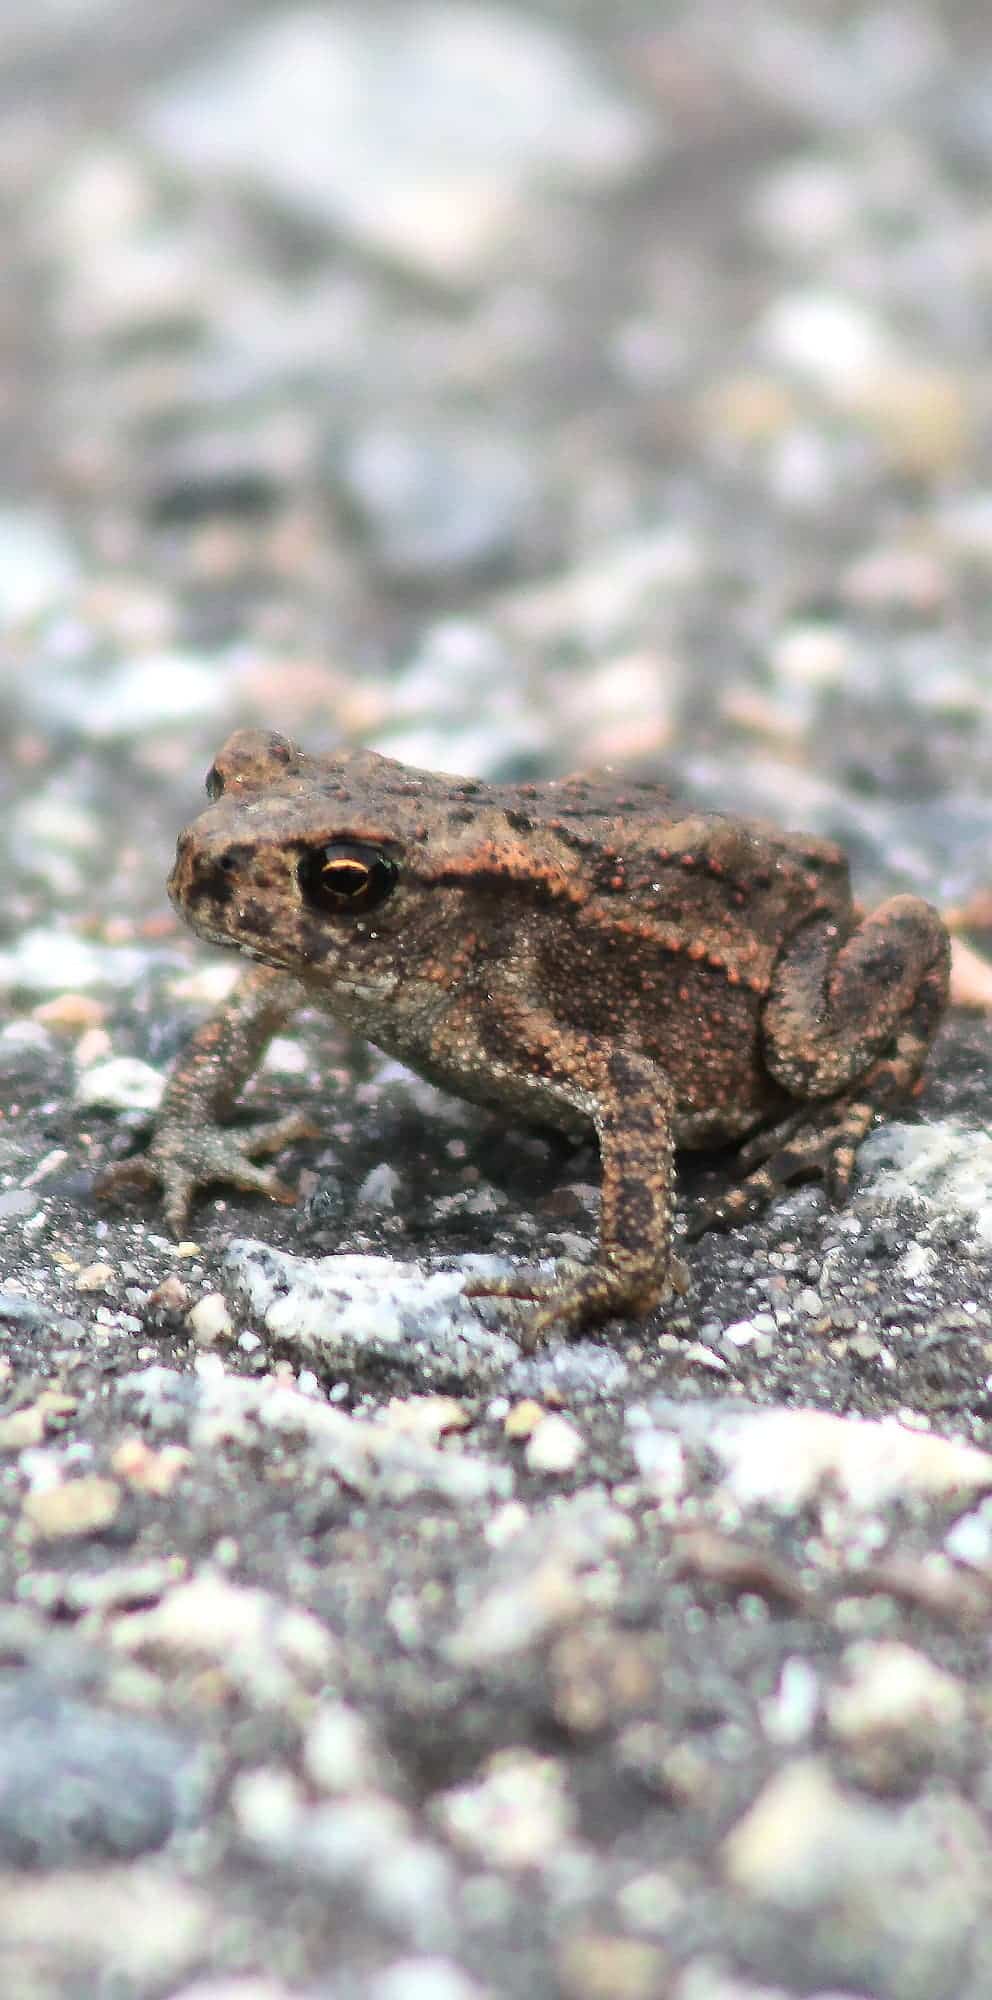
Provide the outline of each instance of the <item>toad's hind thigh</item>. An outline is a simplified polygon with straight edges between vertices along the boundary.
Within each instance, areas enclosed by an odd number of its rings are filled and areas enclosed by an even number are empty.
[[[756,1132],[738,1154],[742,1177],[732,1189],[696,1210],[688,1233],[696,1237],[709,1227],[736,1223],[755,1213],[791,1183],[819,1175],[833,1201],[843,1201],[848,1191],[858,1146],[877,1115],[914,1089],[948,997],[949,939],[937,912],[918,899],[898,896],[863,920],[838,950],[835,926],[823,919],[811,924],[792,942],[777,967],[763,1022],[768,1069],[799,1102],[785,1118]]]
[[[816,918],[791,939],[777,962],[762,1021],[765,1061],[774,1079],[798,1100],[834,1098],[862,1079],[859,1095],[875,1110],[914,1087],[948,999],[949,938],[938,912],[919,898],[895,896],[859,922],[841,944],[834,920]]]

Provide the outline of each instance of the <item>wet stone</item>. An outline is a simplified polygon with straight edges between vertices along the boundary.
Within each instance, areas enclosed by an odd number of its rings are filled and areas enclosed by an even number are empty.
[[[469,1260],[456,1269],[429,1271],[413,1262],[350,1253],[315,1259],[297,1258],[248,1239],[235,1239],[227,1249],[224,1265],[232,1292],[269,1336],[337,1366],[369,1354],[403,1365],[416,1374],[418,1387],[428,1387],[436,1378],[448,1388],[454,1376],[504,1376],[508,1365],[518,1358],[518,1350],[506,1334],[490,1331],[463,1295]],[[475,1266],[492,1266],[493,1260],[479,1259]]]
[[[11,1189],[0,1195],[0,1227],[5,1223],[15,1223],[27,1220],[36,1212],[40,1205],[40,1196],[33,1190]]]

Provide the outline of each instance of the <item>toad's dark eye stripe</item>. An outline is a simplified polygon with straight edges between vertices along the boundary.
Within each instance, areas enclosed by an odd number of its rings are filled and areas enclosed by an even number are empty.
[[[297,863],[297,876],[304,899],[314,909],[333,914],[361,913],[378,907],[392,892],[398,876],[398,865],[375,848],[350,842],[334,842],[305,851]]]
[[[216,764],[210,768],[205,781],[205,788],[208,798],[213,802],[220,798],[224,790],[224,780]]]

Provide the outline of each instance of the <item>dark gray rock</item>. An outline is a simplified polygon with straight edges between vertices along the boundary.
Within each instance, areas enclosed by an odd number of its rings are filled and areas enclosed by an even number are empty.
[[[537,486],[528,456],[511,438],[465,419],[384,422],[372,424],[349,443],[330,471],[379,568],[393,581],[426,586],[447,576],[489,576],[509,570],[525,545],[537,514]]]
[[[195,1816],[203,1786],[193,1751],[179,1736],[158,1725],[64,1698],[32,1678],[0,1687],[0,1861],[20,1868],[45,1869],[143,1853],[163,1846],[177,1826]]]

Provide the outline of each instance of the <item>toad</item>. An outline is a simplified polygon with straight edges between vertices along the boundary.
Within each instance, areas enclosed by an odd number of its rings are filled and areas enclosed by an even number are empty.
[[[276,734],[242,729],[227,742],[207,776],[209,807],[180,836],[169,888],[174,905],[203,939],[237,948],[255,962],[223,1007],[200,1028],[169,1081],[149,1152],[107,1170],[98,1191],[159,1185],[169,1225],[181,1232],[197,1188],[219,1180],[290,1202],[294,1192],[258,1160],[312,1129],[301,1113],[234,1129],[223,1122],[273,1034],[297,1006],[316,1004],[438,1085],[499,1113],[598,1141],[603,1185],[598,1255],[557,1282],[479,1281],[470,1292],[535,1299],[523,1344],[615,1317],[641,1317],[684,1283],[673,1249],[674,1151],[740,1141],[737,1183],[698,1213],[693,1231],[743,1220],[794,1180],[820,1174],[833,1201],[847,1196],[858,1144],[877,1115],[915,1091],[948,995],[949,941],[938,912],[914,895],[896,895],[865,916],[852,901],[846,857],[831,841],[680,804],[659,785],[605,772],[533,783],[495,784],[420,771],[363,749],[311,756]]]

